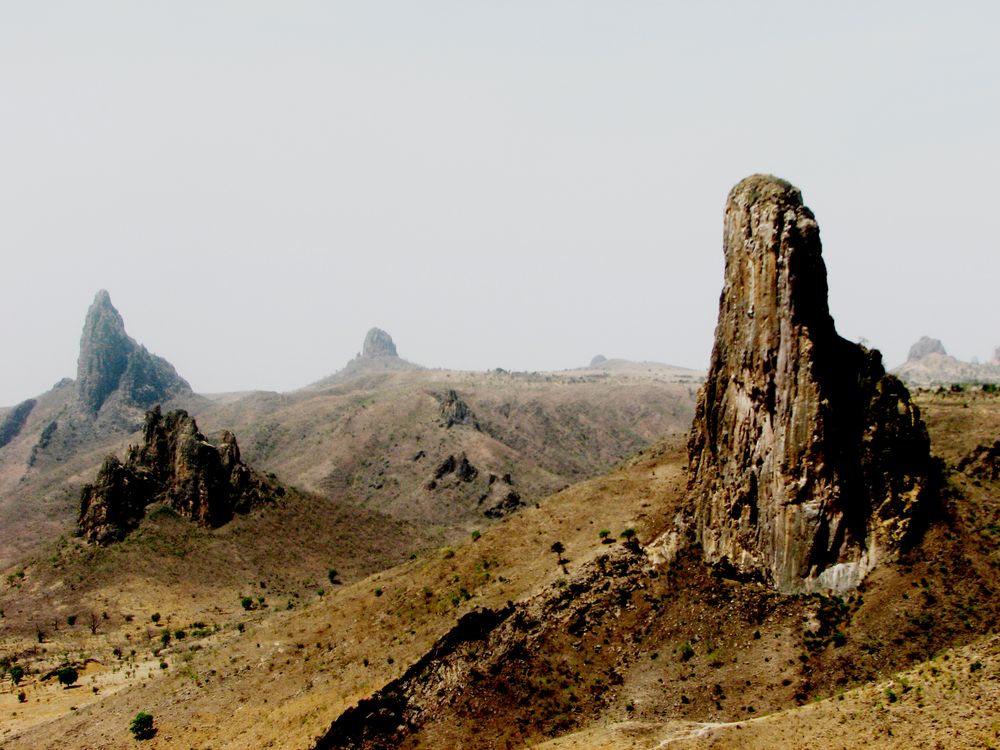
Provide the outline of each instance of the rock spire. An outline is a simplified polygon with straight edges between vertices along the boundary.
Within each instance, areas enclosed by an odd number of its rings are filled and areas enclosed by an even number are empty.
[[[385,331],[377,327],[373,327],[368,331],[364,340],[361,356],[364,358],[387,357],[398,357],[396,348],[391,336]]]
[[[81,338],[77,377],[77,388],[82,403],[91,413],[97,413],[108,399],[117,394],[124,403],[144,408],[178,395],[192,392],[189,384],[180,377],[169,362],[151,353],[126,334],[122,317],[112,304],[108,292],[102,289],[97,294],[87,314]]]
[[[795,187],[772,176],[755,175],[740,182],[729,194],[724,223],[725,276],[709,374],[700,394],[689,440],[689,492],[693,502],[695,532],[707,560],[739,576],[761,579],[782,591],[845,590],[857,585],[879,558],[907,543],[918,528],[930,483],[929,440],[918,411],[901,382],[885,373],[879,353],[838,337],[828,309],[826,269],[822,258],[818,225]]]

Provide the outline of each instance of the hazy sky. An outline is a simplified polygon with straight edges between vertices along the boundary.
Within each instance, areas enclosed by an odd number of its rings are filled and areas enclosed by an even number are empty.
[[[132,336],[172,362],[197,391],[298,388],[338,369],[359,350],[366,330],[375,324],[391,332],[402,356],[425,365],[469,369],[561,369],[585,364],[595,353],[706,368],[722,282],[721,223],[725,194],[741,177],[762,170],[797,183],[821,225],[835,319],[842,336],[868,339],[895,366],[920,334],[936,335],[957,357],[987,359],[1000,341],[996,207],[1000,182],[1000,2],[649,2],[525,1],[185,2],[0,0],[0,353],[0,404],[13,404],[73,375],[84,314],[97,289],[108,288]]]

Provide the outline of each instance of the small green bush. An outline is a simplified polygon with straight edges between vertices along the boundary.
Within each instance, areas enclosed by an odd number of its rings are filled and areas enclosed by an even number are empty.
[[[15,685],[19,684],[24,675],[25,671],[23,667],[15,664],[10,668],[9,673],[12,681]]]
[[[143,740],[150,739],[155,735],[156,731],[154,724],[154,717],[147,713],[139,711],[130,723],[129,730],[137,740]]]
[[[678,649],[679,654],[682,661],[688,661],[696,654],[690,641],[685,641]]]
[[[243,596],[240,601],[241,605],[243,609],[248,611],[252,608],[253,604],[253,599],[248,596]]]
[[[150,617],[151,620],[154,624],[159,622],[161,618],[161,616],[159,612],[154,612]]]

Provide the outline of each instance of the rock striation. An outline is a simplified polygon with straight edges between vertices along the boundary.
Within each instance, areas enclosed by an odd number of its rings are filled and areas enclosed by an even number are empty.
[[[107,457],[94,482],[83,487],[78,525],[81,534],[89,540],[101,544],[108,544],[121,539],[137,526],[151,503],[164,503],[180,515],[210,527],[216,527],[232,519],[235,513],[245,513],[255,506],[284,494],[283,488],[270,482],[242,462],[236,438],[230,431],[223,432],[218,446],[212,444],[199,432],[195,420],[182,410],[173,411],[163,416],[158,406],[146,413],[142,445],[131,445],[124,463],[114,456]]]
[[[908,353],[908,361],[914,361],[922,359],[932,354],[948,355],[941,340],[931,338],[923,335],[917,342],[912,345]]]
[[[390,335],[385,331],[377,327],[373,327],[368,331],[364,340],[361,355],[364,358],[387,357],[398,357],[396,347]]]
[[[706,560],[738,576],[762,580],[781,591],[845,590],[856,586],[879,559],[907,544],[919,529],[932,485],[928,434],[902,382],[884,372],[880,353],[843,339],[836,332],[827,304],[827,282],[817,222],[795,186],[771,176],[755,175],[740,182],[729,194],[724,221],[725,278],[709,374],[699,396],[688,446],[694,530]]]
[[[145,408],[179,395],[191,393],[190,386],[166,360],[150,353],[126,333],[122,317],[112,304],[108,292],[102,289],[97,294],[87,314],[81,339],[77,378],[77,386],[80,399],[86,409],[96,414],[114,394],[128,405]]]

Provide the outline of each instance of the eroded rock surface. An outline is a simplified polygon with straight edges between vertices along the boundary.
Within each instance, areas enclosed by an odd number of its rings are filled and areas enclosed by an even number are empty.
[[[89,411],[96,413],[113,394],[119,394],[125,403],[145,408],[174,396],[191,392],[190,386],[166,360],[151,353],[126,334],[122,317],[112,304],[108,292],[102,289],[97,294],[87,314],[82,335],[78,362],[77,387],[81,401]]]
[[[740,182],[730,193],[726,207],[724,233],[725,279],[709,375],[701,391],[689,441],[689,490],[694,506],[694,528],[707,560],[743,577],[758,578],[783,591],[844,590],[855,586],[880,558],[904,545],[918,529],[931,484],[929,440],[918,410],[899,380],[885,373],[879,353],[838,337],[828,309],[826,269],[822,259],[818,225],[795,187],[774,177],[757,175]]]
[[[231,432],[223,432],[219,446],[212,445],[199,431],[194,419],[180,409],[164,416],[157,407],[146,414],[142,445],[131,445],[124,463],[112,455],[106,459],[93,484],[85,485],[82,490],[79,529],[89,540],[104,544],[119,540],[136,527],[151,503],[164,503],[181,515],[211,528],[231,520],[234,514],[246,512],[255,506],[285,492],[280,486],[273,484],[241,462],[236,438]]]

